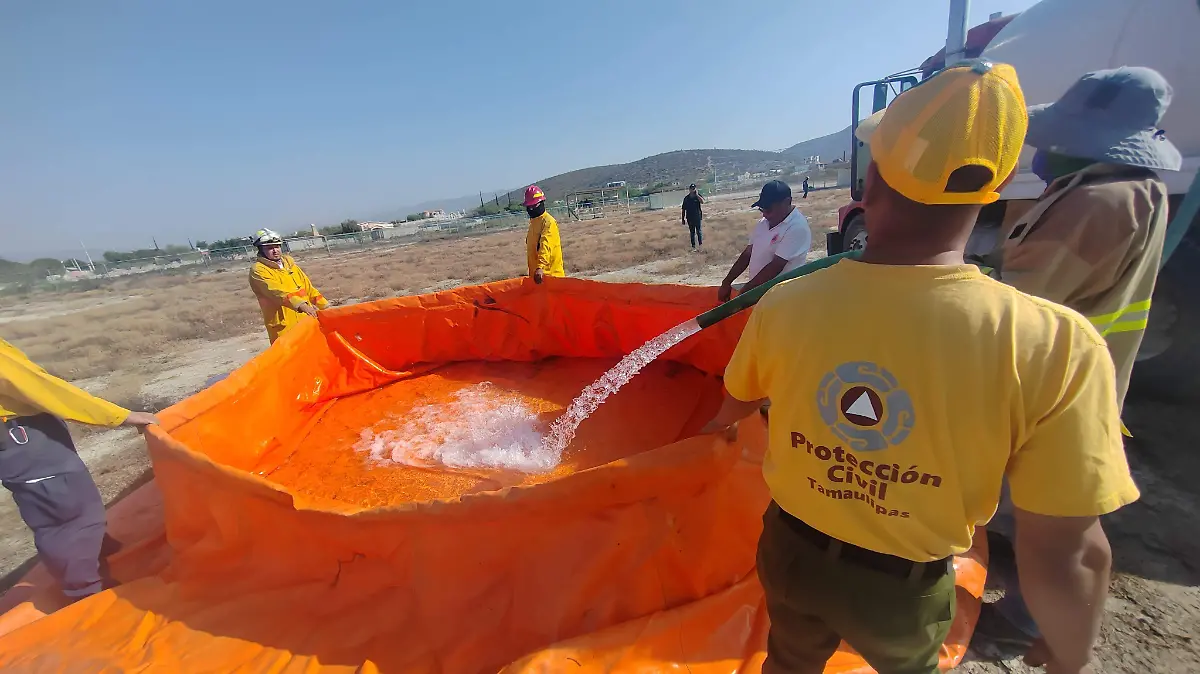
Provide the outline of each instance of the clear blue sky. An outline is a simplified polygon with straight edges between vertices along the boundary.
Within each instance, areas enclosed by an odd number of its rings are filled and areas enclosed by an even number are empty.
[[[79,238],[94,252],[162,244],[243,235],[264,226],[287,231],[377,214],[421,201],[516,185],[569,170],[687,148],[778,149],[846,126],[852,85],[917,64],[944,44],[948,1],[862,0],[824,3],[694,0],[571,2],[228,0],[17,0],[0,4],[0,258],[75,254]],[[971,23],[1030,6],[1033,0],[973,0]]]

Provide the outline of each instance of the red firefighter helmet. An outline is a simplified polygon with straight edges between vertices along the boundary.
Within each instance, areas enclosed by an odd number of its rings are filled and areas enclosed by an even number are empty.
[[[525,191],[524,206],[529,207],[534,206],[546,199],[541,189],[536,185],[530,185]]]

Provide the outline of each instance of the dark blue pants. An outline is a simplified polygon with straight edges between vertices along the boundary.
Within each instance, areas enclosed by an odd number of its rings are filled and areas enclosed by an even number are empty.
[[[691,246],[694,248],[699,245],[703,246],[702,223],[702,219],[699,219],[694,222],[689,220],[687,222],[689,230]]]
[[[101,496],[85,465],[79,457],[63,421],[49,415],[12,418],[2,427],[3,433],[0,437],[0,480],[11,493],[22,518],[32,531],[40,558],[68,597],[75,598],[91,595],[102,590],[101,549],[105,542],[106,514]]]
[[[1031,639],[1041,638],[1041,632],[1023,600],[1016,564],[994,563],[989,568],[989,577],[995,577],[1005,589],[1005,595],[993,604],[994,608],[1015,627]],[[999,534],[1015,545],[1015,522],[1014,509],[1007,480],[1002,483],[1001,496],[996,513],[986,527],[989,531]]]

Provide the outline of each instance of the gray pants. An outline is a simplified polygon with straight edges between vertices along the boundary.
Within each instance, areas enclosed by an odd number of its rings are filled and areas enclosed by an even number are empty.
[[[42,561],[68,597],[77,598],[94,594],[102,589],[101,550],[105,542],[106,517],[102,498],[86,467],[77,454],[64,422],[48,415],[10,419],[4,426],[0,441],[0,480],[11,493],[22,518],[33,532],[35,545]]]

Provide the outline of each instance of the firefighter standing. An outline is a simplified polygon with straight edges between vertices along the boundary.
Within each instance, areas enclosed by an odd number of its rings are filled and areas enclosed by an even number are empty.
[[[1071,307],[1088,317],[1106,340],[1117,369],[1118,403],[1123,403],[1136,355],[1145,331],[1168,220],[1168,190],[1155,171],[1178,171],[1182,165],[1181,153],[1157,127],[1172,99],[1172,88],[1159,72],[1143,67],[1124,67],[1086,74],[1055,103],[1031,108],[1027,144],[1035,148],[1034,169],[1048,187],[1030,211],[1018,221],[1003,247],[998,279],[1024,292]]]
[[[272,230],[264,229],[257,232],[253,242],[258,251],[258,256],[249,274],[250,285],[259,302],[270,341],[274,343],[285,329],[299,322],[303,314],[316,318],[318,311],[328,307],[329,303],[315,287],[304,272],[289,255],[285,255],[282,250],[283,238]]]
[[[1028,118],[1015,71],[1007,65],[975,61],[947,69],[897,97],[888,108],[858,125],[855,136],[872,147],[863,196],[870,242],[862,256],[772,288],[753,311],[725,372],[726,400],[710,432],[753,412],[765,397],[772,401],[768,449],[761,468],[774,501],[765,515],[756,563],[771,623],[764,674],[820,672],[843,638],[879,672],[934,674],[955,610],[954,556],[971,548],[974,530],[995,513],[1002,479],[1007,475],[1016,507],[1019,564],[1033,615],[1044,632],[1052,672],[1088,673],[1108,588],[1112,554],[1098,518],[1137,499],[1122,447],[1113,362],[1098,331],[1076,312],[993,281],[965,262],[963,252],[982,207],[995,201],[1016,167]]]
[[[536,283],[541,283],[546,275],[560,277],[565,276],[563,258],[557,222],[553,216],[547,212],[544,193],[537,185],[530,185],[525,192],[524,205],[530,219],[526,242],[527,246],[527,265],[528,273]]]
[[[1056,103],[1031,107],[1026,143],[1036,149],[1032,169],[1048,186],[1035,205],[1016,224],[1002,246],[997,277],[1023,292],[1073,308],[1087,317],[1104,338],[1116,368],[1117,403],[1123,403],[1138,350],[1144,335],[1161,258],[1168,216],[1168,190],[1155,171],[1181,169],[1181,154],[1157,127],[1171,102],[1172,88],[1160,73],[1145,67],[1125,67],[1085,74]],[[980,634],[996,642],[1037,639],[1041,632],[1026,608],[1015,569],[1000,560],[993,567],[1006,589],[1004,598],[990,606],[1022,634],[1013,635],[986,610],[980,622]],[[1015,538],[1012,505],[1006,490],[989,529],[1011,541]]]
[[[37,553],[68,599],[76,600],[102,591],[105,581],[101,572],[101,557],[106,527],[105,509],[100,493],[75,448],[64,419],[103,427],[132,426],[140,429],[159,421],[150,413],[130,411],[93,396],[47,372],[29,360],[20,350],[0,339],[0,482],[10,491],[21,516],[33,533]]]

